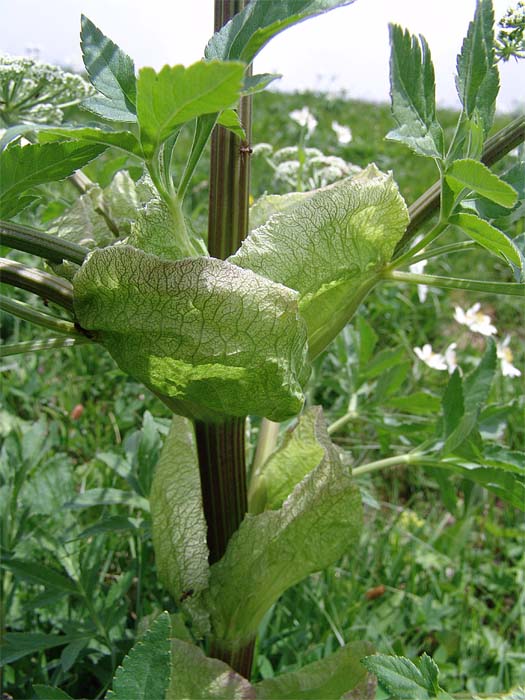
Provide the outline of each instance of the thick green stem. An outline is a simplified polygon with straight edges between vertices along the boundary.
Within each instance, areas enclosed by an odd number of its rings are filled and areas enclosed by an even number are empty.
[[[35,255],[54,262],[59,263],[66,259],[81,266],[89,250],[89,249],[66,240],[13,222],[0,221],[0,244],[18,250]]]
[[[421,461],[425,453],[421,452],[414,452],[410,453],[372,462],[352,469],[352,475],[357,476],[381,470],[381,469],[389,467],[403,465]]]
[[[35,309],[30,305],[0,294],[0,309],[29,322],[69,336],[75,336],[84,337],[78,333],[74,324],[70,322],[42,312]]]
[[[0,258],[0,282],[8,284],[20,288],[33,293],[48,301],[56,303],[73,313],[73,296],[72,285],[66,280],[43,271],[29,267],[9,259],[4,258]]]

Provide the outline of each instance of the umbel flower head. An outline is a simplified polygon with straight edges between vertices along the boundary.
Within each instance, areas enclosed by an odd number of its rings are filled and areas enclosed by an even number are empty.
[[[0,128],[23,123],[42,123],[57,124],[63,121],[64,114],[63,110],[78,103],[95,92],[93,88],[81,76],[61,70],[55,66],[37,61],[31,58],[0,55]]]

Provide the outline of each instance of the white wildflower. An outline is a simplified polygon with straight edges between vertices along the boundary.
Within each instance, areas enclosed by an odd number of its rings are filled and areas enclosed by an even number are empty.
[[[489,316],[480,311],[480,303],[476,303],[465,312],[461,307],[456,306],[455,309],[454,319],[459,323],[468,327],[472,332],[479,333],[486,336],[490,336],[498,332],[497,331],[496,327],[492,324]]]
[[[521,371],[512,364],[514,359],[513,354],[509,346],[510,342],[510,337],[508,334],[501,343],[497,343],[497,356],[500,361],[502,374],[509,377],[516,377],[521,376]]]
[[[425,344],[422,348],[418,347],[414,347],[414,352],[420,360],[433,369],[440,370],[447,370],[448,368],[445,358],[442,354],[434,352],[430,344]]]
[[[332,129],[335,133],[340,144],[343,145],[350,143],[352,140],[352,133],[350,128],[346,126],[339,124],[335,119],[332,123]]]
[[[307,136],[310,137],[315,130],[318,122],[308,108],[309,107],[304,106],[301,110],[296,110],[292,111],[289,115],[291,119],[298,123],[301,127],[306,128],[307,132]]]

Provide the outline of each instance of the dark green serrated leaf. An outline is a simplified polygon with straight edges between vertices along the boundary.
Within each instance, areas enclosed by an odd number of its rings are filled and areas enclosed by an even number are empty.
[[[181,65],[171,67],[165,65],[159,73],[150,68],[140,69],[137,85],[137,111],[141,134],[141,141],[147,154],[151,155],[157,146],[168,138],[175,128],[202,115],[214,114],[235,106],[239,99],[242,87],[245,65],[239,62],[201,61],[186,68]]]
[[[511,239],[507,237],[504,233],[479,217],[473,214],[463,213],[459,213],[449,217],[449,222],[454,225],[462,229],[468,236],[501,259],[507,263],[516,266],[521,272],[523,264],[522,256]]]
[[[171,652],[171,631],[170,616],[168,612],[163,612],[155,621],[143,637],[137,641],[116,672],[113,681],[113,690],[107,693],[107,700],[141,700],[164,699],[170,680]]]
[[[93,114],[106,120],[125,123],[132,123],[136,122],[137,118],[135,113],[131,112],[124,107],[104,96],[100,95],[89,98],[81,103],[81,107]]]
[[[367,657],[361,661],[367,669],[376,675],[379,681],[389,693],[403,700],[427,700],[429,696],[427,683],[420,671],[410,660],[404,657],[383,655],[379,654]]]
[[[263,680],[255,685],[257,700],[320,700],[338,700],[358,686],[366,679],[367,673],[360,661],[372,652],[372,645],[366,642],[354,642],[348,644],[325,658],[307,665],[298,670],[282,674],[274,678]],[[360,700],[372,700],[376,693],[370,695],[366,694],[360,695]]]
[[[103,152],[107,146],[79,141],[75,142],[28,145],[21,147],[17,146],[6,149],[0,153],[0,217],[9,218],[24,208],[24,198],[19,197],[28,190],[38,185],[64,179],[84,166]]]
[[[474,19],[469,25],[468,31],[462,45],[461,51],[457,58],[457,67],[456,88],[467,118],[472,119],[479,115],[485,136],[492,126],[495,110],[495,103],[499,88],[499,75],[495,60],[494,47],[494,15],[492,5],[492,0],[478,0]]]
[[[403,142],[417,153],[427,156],[442,158],[444,145],[442,129],[437,120],[435,110],[435,89],[434,70],[429,49],[424,37],[417,38],[397,25],[390,25],[390,42],[391,46],[390,69],[390,77],[392,112],[398,128],[388,133],[387,138]]]
[[[444,429],[445,437],[448,437],[457,427],[465,411],[462,378],[458,368],[456,368],[450,377],[442,401],[444,420]]]
[[[469,374],[465,378],[463,382],[463,386],[465,406],[465,412],[476,412],[478,415],[487,400],[496,369],[497,363],[497,356],[496,345],[492,339],[488,339],[485,352],[477,367]]]
[[[277,2],[268,2],[268,0],[253,0],[248,5],[223,27],[213,35],[205,49],[205,59],[240,60],[249,63],[268,41],[289,26],[338,7],[351,4],[354,0],[281,0]]]
[[[447,170],[445,176],[449,184],[455,193],[460,192],[462,188],[467,188],[503,207],[510,208],[516,204],[518,195],[515,189],[492,172],[481,162],[471,159],[460,159],[453,162]]]
[[[82,15],[81,22],[81,46],[84,64],[92,83],[116,110],[121,111],[125,117],[124,121],[135,121],[136,83],[135,73],[133,60],[95,26],[86,16]]]

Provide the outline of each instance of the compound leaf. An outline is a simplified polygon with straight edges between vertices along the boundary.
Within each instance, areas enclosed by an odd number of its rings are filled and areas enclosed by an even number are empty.
[[[523,270],[523,259],[520,252],[511,239],[507,237],[504,233],[486,221],[473,214],[463,213],[459,213],[449,217],[449,222],[461,228],[468,236],[498,257],[504,260],[507,264],[511,264],[515,266],[521,271]]]
[[[454,192],[458,192],[463,188],[467,188],[488,199],[506,208],[512,208],[516,203],[518,195],[514,188],[489,170],[483,163],[472,159],[461,159],[454,161],[446,171],[446,179]]]

